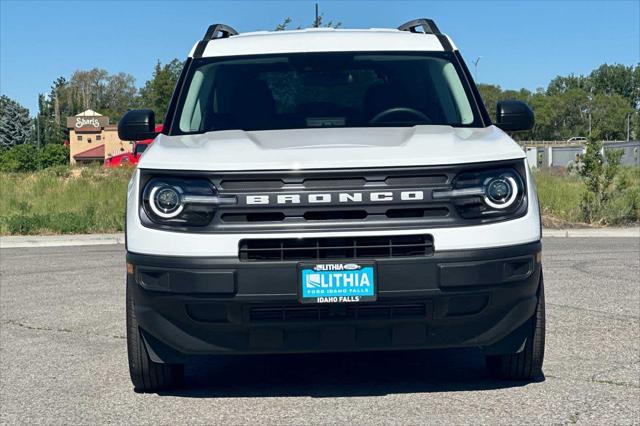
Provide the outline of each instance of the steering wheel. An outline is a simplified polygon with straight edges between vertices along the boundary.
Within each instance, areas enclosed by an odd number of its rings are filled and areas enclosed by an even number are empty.
[[[423,121],[431,124],[432,120],[422,112],[418,110],[412,108],[406,107],[394,107],[384,110],[377,114],[370,120],[369,124],[374,124],[382,122],[387,117],[390,115],[400,113],[407,113],[412,115]]]

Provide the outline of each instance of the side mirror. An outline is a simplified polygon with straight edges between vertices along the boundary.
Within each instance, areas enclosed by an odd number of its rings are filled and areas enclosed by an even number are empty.
[[[159,133],[155,131],[155,115],[153,111],[149,110],[130,110],[122,117],[118,123],[118,135],[121,140],[130,141],[138,141],[148,139],[153,139]]]
[[[497,103],[496,118],[496,126],[507,132],[527,131],[532,129],[535,122],[533,112],[527,104],[521,101],[513,100],[506,100]]]

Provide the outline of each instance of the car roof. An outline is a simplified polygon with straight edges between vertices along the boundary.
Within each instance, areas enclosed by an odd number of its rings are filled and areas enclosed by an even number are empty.
[[[445,50],[441,41],[438,37],[446,37],[453,50],[457,50],[453,42],[448,36],[440,34],[429,34],[381,28],[362,29],[308,28],[300,30],[282,31],[266,31],[242,33],[228,37],[215,39],[208,42],[202,53],[202,57],[221,57],[266,54],[322,52],[352,52],[375,51],[426,51],[441,52]],[[194,45],[188,56],[193,57],[199,42]]]

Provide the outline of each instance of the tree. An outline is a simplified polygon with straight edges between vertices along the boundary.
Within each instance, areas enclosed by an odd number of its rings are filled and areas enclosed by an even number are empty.
[[[283,21],[283,22],[279,24],[275,27],[274,31],[284,31],[292,21],[293,20],[289,17],[286,17]]]
[[[140,90],[140,103],[142,107],[153,110],[155,113],[157,122],[163,122],[174,90],[182,70],[183,64],[177,59],[175,59],[163,66],[160,61],[157,62],[151,79],[146,82],[144,86]]]
[[[531,92],[525,89],[520,89],[519,91],[509,90],[503,91],[500,86],[487,84],[478,84],[478,89],[484,104],[493,122],[496,122],[496,109],[498,101],[509,100],[521,100],[530,104],[530,99],[532,95]],[[524,132],[513,135],[519,139],[526,139],[530,138],[530,132]]]
[[[588,136],[590,103],[588,93],[582,88],[575,87],[554,96],[549,96],[550,106],[554,112],[553,117],[554,135],[553,139],[560,140],[565,140],[575,136]]]
[[[532,132],[516,134],[519,139],[552,140],[563,140],[575,136],[590,136],[605,140],[626,139],[627,121],[629,117],[632,138],[640,138],[640,66],[630,67],[618,64],[613,65],[603,64],[587,76],[578,75],[558,76],[551,81],[546,89],[539,89],[535,94],[523,89],[518,91],[502,90],[500,86],[483,84],[478,85],[484,104],[495,121],[495,106],[498,101],[506,99],[518,99],[529,103],[535,114],[536,122]]]
[[[0,96],[0,143],[3,150],[17,145],[26,143],[30,141],[33,126],[32,121],[29,116],[29,111],[17,102],[4,95]]]
[[[588,78],[594,94],[599,94],[612,95],[616,94],[627,100],[630,106],[635,106],[638,102],[638,87],[634,85],[634,69],[630,65],[629,67],[619,64],[610,65],[604,64],[590,73]]]
[[[39,110],[36,120],[36,130],[32,139],[40,145],[59,144],[68,139],[68,130],[66,126],[66,117],[75,115],[87,109],[91,109],[108,116],[114,121],[118,120],[126,111],[135,107],[137,102],[137,89],[135,85],[135,80],[131,75],[124,73],[110,75],[106,70],[96,68],[89,70],[78,70],[74,72],[69,80],[59,77],[54,81],[48,94],[39,94]]]
[[[312,25],[314,27],[340,28],[343,24],[339,21],[338,21],[334,23],[333,20],[328,21],[327,23],[323,25],[323,20],[324,16],[322,13],[317,16],[317,18],[314,18],[314,21]]]
[[[125,112],[135,106],[137,90],[134,77],[122,72],[111,76],[106,70],[95,68],[87,71],[79,70],[74,73],[62,92],[66,94],[66,105],[70,116],[87,109],[92,109],[110,117],[113,121],[117,121]],[[52,94],[51,99],[56,99],[60,104],[60,97]],[[62,90],[56,86],[56,93]]]
[[[140,89],[140,104],[145,108],[152,109],[156,114],[156,120],[159,122],[163,121],[165,115],[174,90],[182,70],[183,65],[178,59],[174,59],[163,66],[159,60],[156,65],[151,79],[146,82],[144,86]]]
[[[90,109],[99,110],[103,103],[106,83],[109,74],[106,70],[95,68],[90,70],[78,70],[73,73],[69,82],[69,86],[72,96],[82,110]]]
[[[556,95],[564,93],[570,90],[577,89],[582,89],[588,91],[590,84],[588,78],[581,75],[577,76],[573,74],[568,75],[570,76],[558,76],[553,79],[549,84],[547,88],[547,95]]]
[[[543,92],[532,95],[529,104],[534,112],[535,114],[535,122],[531,137],[532,140],[552,140],[558,137],[556,133],[557,112],[555,108],[556,97],[548,96]]]
[[[626,140],[626,126],[627,116],[633,112],[633,109],[629,106],[628,101],[618,94],[604,95],[606,94],[598,94],[593,97],[591,112],[592,114],[592,135],[599,140]]]
[[[32,142],[36,144],[40,147],[49,144],[62,144],[67,136],[66,132],[67,132],[66,126],[62,123],[61,117],[59,123],[56,119],[54,105],[51,99],[42,94],[40,94],[38,99],[39,111],[35,121],[35,125],[36,129],[32,136]]]
[[[104,98],[98,107],[101,113],[110,117],[113,121],[117,121],[127,111],[134,108],[136,105],[137,90],[134,77],[128,74],[122,72],[117,74],[108,76],[106,82],[103,93]]]
[[[314,18],[314,20],[311,24],[311,27],[341,28],[343,24],[339,21],[335,22],[332,19],[325,24],[323,24],[324,14],[319,14],[317,18],[318,19]],[[274,28],[275,31],[282,31],[286,30],[292,22],[292,20],[290,17],[286,17],[283,21]],[[299,25],[296,29],[302,29],[303,27]]]
[[[479,91],[485,107],[489,113],[494,122],[496,118],[496,106],[499,101],[504,99],[503,96],[503,91],[499,85],[483,84],[482,83],[477,85]]]

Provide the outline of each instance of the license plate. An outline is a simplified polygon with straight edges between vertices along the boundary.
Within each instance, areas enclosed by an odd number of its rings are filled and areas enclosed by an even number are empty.
[[[364,263],[307,263],[299,264],[299,298],[302,303],[347,303],[371,301],[375,301],[377,297],[376,280],[376,264],[369,262]]]

